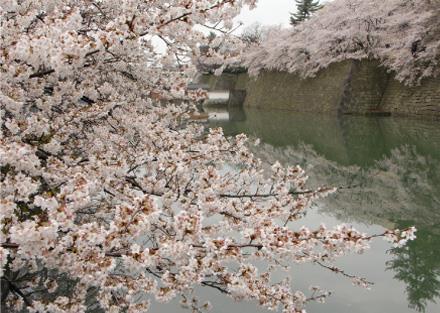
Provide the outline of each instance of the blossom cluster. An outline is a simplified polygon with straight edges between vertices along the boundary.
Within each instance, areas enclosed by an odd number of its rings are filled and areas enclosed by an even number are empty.
[[[440,7],[438,1],[422,0],[410,0],[406,1],[396,0],[372,0],[368,1],[358,0],[337,0],[327,3],[309,19],[289,29],[274,27],[268,30],[264,40],[257,46],[250,47],[243,59],[243,64],[251,74],[255,75],[264,70],[286,71],[292,73],[296,73],[304,77],[313,77],[320,70],[327,67],[332,63],[347,60],[373,59],[377,60],[390,71],[394,72],[397,79],[407,84],[418,84],[423,78],[440,75]]]
[[[254,5],[254,0],[153,0],[94,1],[8,0],[1,4],[0,83],[2,133],[0,149],[1,163],[1,245],[0,249],[1,279],[8,288],[2,296],[2,307],[7,311],[18,311],[24,306],[28,312],[86,312],[92,296],[105,312],[145,312],[151,300],[167,301],[180,296],[183,304],[197,310],[211,307],[208,303],[196,308],[188,304],[188,297],[196,286],[210,287],[236,299],[256,300],[260,305],[272,309],[280,308],[285,312],[303,312],[306,302],[322,300],[328,293],[315,290],[310,296],[293,289],[289,280],[274,282],[270,274],[282,264],[312,262],[323,265],[351,251],[364,251],[373,237],[363,234],[348,226],[296,230],[289,228],[289,222],[300,218],[312,201],[335,190],[331,188],[307,190],[305,172],[299,167],[284,167],[276,162],[268,172],[248,148],[246,135],[226,138],[221,129],[206,130],[189,119],[196,107],[187,101],[198,98],[202,93],[186,91],[186,84],[194,70],[189,60],[197,55],[204,36],[194,26],[221,21],[227,26],[243,5]],[[156,50],[153,40],[162,40],[168,47],[165,53]],[[264,271],[254,264],[264,259],[269,265]],[[65,294],[66,277],[70,283]]]

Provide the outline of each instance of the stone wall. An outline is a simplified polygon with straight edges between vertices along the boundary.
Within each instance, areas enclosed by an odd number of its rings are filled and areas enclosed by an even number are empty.
[[[249,107],[275,109],[283,109],[304,112],[321,112],[345,114],[413,115],[428,117],[440,118],[440,77],[425,79],[420,86],[410,87],[399,82],[375,61],[355,61],[351,60],[332,64],[326,69],[319,72],[316,77],[304,79],[295,74],[271,71],[263,72],[256,78],[250,77],[246,74],[225,74],[219,77],[211,75],[200,75],[199,83],[208,85],[211,90],[246,91],[246,96],[243,105]]]
[[[350,65],[348,62],[332,64],[326,71],[320,71],[317,76],[312,79],[301,79],[296,75],[291,74],[284,72],[263,72],[256,78],[250,78],[246,87],[247,95],[244,105],[249,107],[286,109],[290,110],[308,112],[336,112],[342,95],[342,87],[346,78],[346,74],[350,69]]]
[[[425,79],[420,86],[408,87],[393,79],[389,79],[387,84],[382,103],[382,110],[389,112],[392,114],[430,116],[440,118],[440,77],[435,78]]]
[[[343,94],[339,104],[339,112],[347,114],[355,114],[360,112],[369,114],[382,112],[381,108],[381,104],[388,80],[389,75],[384,68],[380,67],[377,61],[347,61],[350,65],[350,70],[346,74],[346,80],[344,86],[342,86]]]

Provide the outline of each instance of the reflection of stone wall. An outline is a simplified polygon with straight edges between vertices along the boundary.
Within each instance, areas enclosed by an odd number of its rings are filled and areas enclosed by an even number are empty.
[[[245,119],[236,120],[241,122],[216,125],[222,126],[227,134],[235,134],[243,132],[258,137],[264,142],[268,142],[275,146],[285,146],[304,142],[312,146],[318,154],[322,155],[331,160],[346,165],[370,166],[384,155],[389,155],[391,150],[406,145],[415,146],[422,155],[429,155],[440,161],[440,129],[438,121],[387,117],[371,117],[344,115],[338,117],[326,114],[304,113],[284,111],[248,109],[244,108]]]
[[[283,72],[263,72],[256,78],[250,78],[245,74],[225,74],[219,77],[208,75],[201,75],[199,83],[208,84],[211,90],[245,90],[247,94],[243,105],[248,107],[282,109],[305,112],[324,112],[350,114],[390,114],[419,115],[440,118],[440,77],[436,78],[425,79],[420,86],[408,87],[397,81],[384,68],[380,67],[376,61],[350,61],[331,64],[327,69],[320,71],[315,78],[302,79],[296,75]]]
[[[248,110],[244,110],[246,118],[237,123],[222,124],[218,125],[223,127],[226,134],[234,134],[243,132],[259,138],[264,142],[268,142],[275,146],[283,146],[295,143],[305,142],[311,145],[317,149],[319,153],[326,155],[329,159],[336,160],[343,164],[349,163],[348,153],[344,136],[339,120],[333,116],[322,114],[285,112],[280,113],[280,111]]]

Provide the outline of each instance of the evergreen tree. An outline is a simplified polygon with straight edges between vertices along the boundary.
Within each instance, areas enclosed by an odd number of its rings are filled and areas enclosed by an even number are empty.
[[[321,8],[323,6],[319,4],[319,0],[313,1],[315,0],[295,0],[297,9],[296,13],[291,13],[290,22],[291,25],[296,25],[301,22],[308,19],[312,14]]]

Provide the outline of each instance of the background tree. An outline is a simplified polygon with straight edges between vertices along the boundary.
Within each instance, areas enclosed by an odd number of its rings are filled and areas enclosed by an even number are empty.
[[[251,75],[255,75],[262,70],[278,70],[293,73],[297,73],[303,77],[313,77],[316,73],[334,62],[352,59],[376,59],[385,67],[396,74],[395,78],[407,84],[415,84],[420,83],[424,77],[434,77],[440,75],[439,61],[440,57],[440,13],[438,1],[416,0],[407,1],[395,0],[384,1],[380,0],[336,0],[326,2],[325,6],[308,20],[288,29],[280,30],[269,36],[260,44],[258,49],[249,50],[245,56],[243,64]]]
[[[439,245],[434,244],[440,239],[439,234],[432,231],[435,227],[418,229],[418,238],[417,242],[412,242],[404,247],[394,248],[389,251],[393,255],[393,259],[387,262],[387,268],[394,271],[394,277],[406,284],[406,289],[409,305],[409,307],[420,312],[426,312],[426,308],[429,302],[435,302],[440,295],[440,262],[438,258],[440,251]]]
[[[255,45],[259,45],[263,39],[264,34],[265,30],[262,24],[257,22],[255,22],[244,29],[241,34],[240,37],[247,47]]]
[[[313,13],[322,8],[322,5],[319,4],[319,0],[295,0],[296,4],[296,11],[295,13],[291,13],[290,22],[291,25],[296,25],[301,22],[308,19]]]

